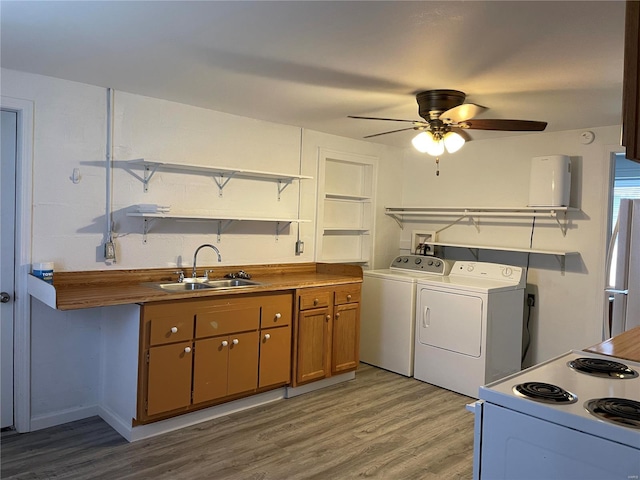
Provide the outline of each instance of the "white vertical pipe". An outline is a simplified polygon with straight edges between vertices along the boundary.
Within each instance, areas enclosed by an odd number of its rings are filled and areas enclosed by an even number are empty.
[[[113,91],[111,88],[107,88],[107,127],[106,150],[106,211],[105,216],[106,220],[105,231],[105,242],[111,241],[112,227],[112,170],[113,148],[112,136],[113,116]]]

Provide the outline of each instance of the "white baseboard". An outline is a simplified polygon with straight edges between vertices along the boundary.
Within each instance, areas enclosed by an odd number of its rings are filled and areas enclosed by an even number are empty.
[[[201,410],[145,425],[133,427],[106,409],[100,408],[100,417],[128,441],[133,442],[173,431],[226,415],[280,400],[285,399],[285,387],[260,394],[247,397]]]
[[[339,375],[330,377],[297,387],[288,387],[286,393],[286,398],[290,398],[334,385],[340,383],[355,379],[355,371],[349,372]]]
[[[49,414],[32,417],[30,423],[31,431],[34,431],[86,418],[99,415],[99,408],[96,404],[92,406],[73,408]]]

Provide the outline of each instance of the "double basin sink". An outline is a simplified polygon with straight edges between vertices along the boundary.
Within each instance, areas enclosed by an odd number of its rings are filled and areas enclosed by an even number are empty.
[[[177,292],[193,291],[197,290],[214,289],[229,289],[262,285],[261,283],[245,279],[235,278],[233,279],[217,279],[193,282],[188,280],[184,282],[163,283],[153,284],[152,286],[166,291]]]

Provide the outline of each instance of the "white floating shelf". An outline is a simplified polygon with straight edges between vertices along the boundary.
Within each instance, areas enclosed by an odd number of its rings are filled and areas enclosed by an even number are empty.
[[[536,249],[513,247],[493,246],[481,245],[465,244],[446,242],[432,242],[427,242],[431,245],[459,248],[487,250],[505,251],[529,253],[548,255],[562,256],[575,255],[579,253],[575,251],[562,251],[558,250]]]

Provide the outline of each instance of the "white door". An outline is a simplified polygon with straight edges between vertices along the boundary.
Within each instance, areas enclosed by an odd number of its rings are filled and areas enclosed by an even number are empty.
[[[483,299],[476,296],[432,290],[422,287],[419,291],[419,299],[418,303],[420,311],[416,313],[418,341],[422,344],[477,358],[481,356],[483,305]]]
[[[0,354],[1,376],[0,392],[1,428],[14,425],[13,402],[14,395],[13,388],[13,354],[14,320],[14,306],[13,302],[15,273],[14,268],[15,206],[15,179],[16,157],[17,113],[8,111],[2,110],[0,122],[1,129],[0,184],[1,188],[0,197],[1,212],[0,231],[0,288],[2,299],[0,306]]]

